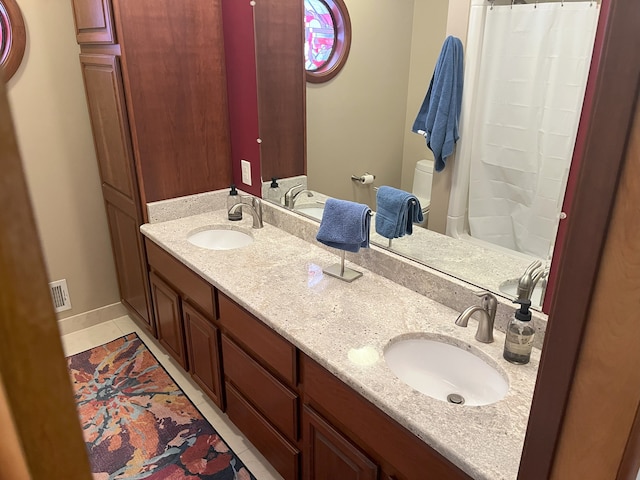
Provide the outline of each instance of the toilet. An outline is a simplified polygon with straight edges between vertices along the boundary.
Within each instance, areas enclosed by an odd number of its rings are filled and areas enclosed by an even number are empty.
[[[412,191],[413,195],[417,197],[421,204],[424,220],[420,225],[426,228],[427,224],[431,196],[434,162],[431,160],[424,159],[417,162],[415,167]]]

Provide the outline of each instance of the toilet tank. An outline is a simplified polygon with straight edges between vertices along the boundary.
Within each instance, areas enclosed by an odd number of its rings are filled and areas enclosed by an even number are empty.
[[[414,173],[413,188],[412,193],[419,199],[424,208],[430,204],[431,191],[432,187],[433,168],[434,164],[433,160],[425,160],[417,161]]]

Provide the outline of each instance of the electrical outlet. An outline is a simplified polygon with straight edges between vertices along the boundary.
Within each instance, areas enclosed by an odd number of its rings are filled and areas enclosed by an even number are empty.
[[[241,166],[242,182],[247,185],[251,186],[252,185],[251,174],[251,163],[245,160],[241,160]]]

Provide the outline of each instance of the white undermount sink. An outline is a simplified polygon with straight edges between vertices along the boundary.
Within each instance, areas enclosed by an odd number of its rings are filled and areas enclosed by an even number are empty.
[[[424,394],[439,400],[469,406],[476,406],[494,403],[504,398],[508,391],[508,382],[498,371],[476,355],[453,345],[432,339],[420,338],[410,338],[393,342],[385,349],[384,356],[386,363],[396,376],[405,383]]]
[[[302,205],[295,207],[294,211],[304,214],[318,220],[321,220],[323,215],[324,210],[324,206],[320,205],[316,206],[317,205]]]
[[[253,243],[253,239],[251,235],[237,230],[213,228],[199,231],[189,234],[187,240],[192,244],[204,248],[212,250],[229,250],[244,247]]]

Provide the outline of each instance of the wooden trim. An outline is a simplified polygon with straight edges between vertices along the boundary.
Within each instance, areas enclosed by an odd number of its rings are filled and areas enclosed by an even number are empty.
[[[640,105],[636,112],[635,121],[599,271],[579,356],[553,467],[550,479],[585,478],[612,479],[616,478],[640,400],[640,349],[636,346],[640,335],[640,325],[637,316],[640,294],[640,222],[628,220],[640,217]]]
[[[639,405],[631,431],[629,438],[618,474],[617,480],[636,480],[637,477],[640,471],[640,405]]]
[[[640,38],[637,34],[637,26],[640,22],[640,11],[637,7],[637,0],[617,0],[613,2],[603,1],[598,36],[603,38],[603,51],[598,71],[590,73],[589,82],[596,82],[593,106],[589,117],[588,132],[584,137],[584,152],[580,174],[577,182],[573,209],[567,221],[567,240],[562,250],[554,298],[551,309],[520,467],[519,479],[538,480],[549,476],[573,378],[576,363],[582,344],[582,334],[585,327],[608,225],[625,151],[640,74]]]
[[[0,286],[0,376],[7,387],[7,403],[13,417],[31,476],[35,479],[55,479],[78,480],[91,478],[88,460],[59,333],[47,284],[48,280],[30,199],[18,150],[4,83],[0,82],[0,163],[2,170],[0,181]]]

